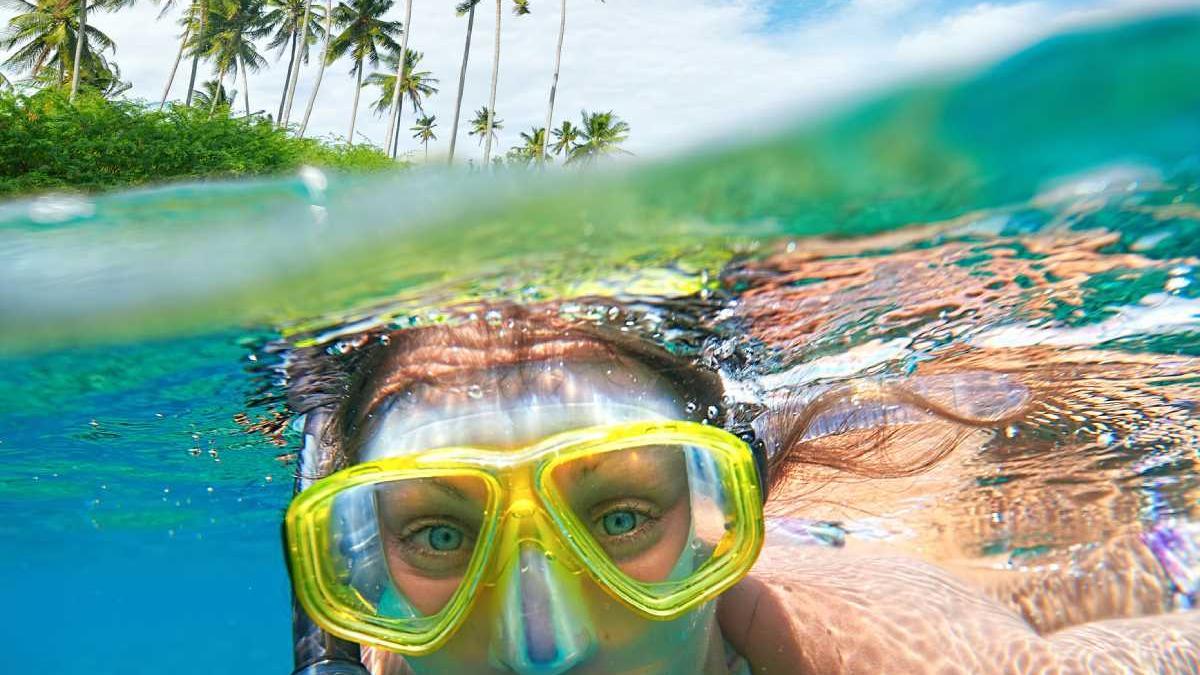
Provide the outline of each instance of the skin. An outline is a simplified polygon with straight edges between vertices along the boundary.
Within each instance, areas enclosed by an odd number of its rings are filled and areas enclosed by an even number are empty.
[[[655,449],[618,451],[602,458],[561,466],[551,478],[589,531],[627,574],[642,581],[666,580],[686,546],[694,517],[698,536],[713,528],[710,517],[691,513],[682,454]],[[481,486],[459,478],[453,485],[441,478],[439,484],[401,485],[376,495],[385,539],[385,554],[392,579],[416,609],[429,615],[442,607],[458,587],[470,556],[485,497]],[[715,601],[673,621],[653,621],[635,613],[580,570],[573,578],[573,625],[590,625],[587,657],[568,671],[573,675],[597,675],[603,673],[644,673],[648,675],[726,675],[725,640],[717,623]],[[414,452],[432,437],[437,444],[491,448],[519,448],[578,426],[576,419],[558,419],[552,406],[536,417],[506,427],[502,418],[487,417],[497,409],[491,395],[454,397],[438,391],[435,417],[424,416],[417,430],[405,425],[415,417],[409,408],[384,405],[374,433],[361,448],[364,455],[374,457]],[[499,572],[481,587],[466,619],[446,644],[430,655],[407,658],[368,648],[364,659],[375,673],[431,673],[462,672],[493,674],[522,672],[505,660],[502,620],[506,598],[495,580],[504,577],[518,558],[514,551],[500,551]],[[685,418],[685,410],[650,372],[613,372],[566,364],[571,387],[581,391],[612,391],[615,377],[622,400],[653,404],[664,417]],[[527,470],[518,469],[505,477],[510,493],[517,496],[529,479]],[[605,531],[605,517],[618,519],[615,535]],[[590,424],[622,421],[592,417]],[[439,541],[451,551],[437,551]]]
[[[1200,671],[1200,613],[1188,612],[1152,617],[1095,622],[1047,635],[1039,635],[1022,617],[944,569],[903,555],[796,547],[774,542],[766,547],[751,575],[719,599],[719,620],[731,644],[752,663],[755,674],[860,673],[1040,673],[1194,673]]]

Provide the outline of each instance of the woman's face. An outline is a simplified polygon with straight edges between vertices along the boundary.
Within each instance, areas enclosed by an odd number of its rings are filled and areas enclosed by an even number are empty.
[[[711,604],[673,621],[653,621],[640,616],[598,586],[577,563],[549,553],[538,542],[546,541],[551,522],[520,524],[529,531],[503,539],[511,550],[501,550],[464,623],[444,646],[428,656],[406,659],[416,673],[690,673],[723,672],[723,649]],[[556,387],[515,391],[489,377],[467,387],[466,395],[407,396],[383,405],[360,454],[365,461],[450,446],[521,448],[557,433],[587,426],[628,421],[633,417],[683,418],[683,404],[650,374],[627,368],[615,373],[611,367],[558,365],[552,378]],[[549,477],[589,533],[624,573],[640,581],[666,581],[687,553],[696,529],[683,453],[655,448],[633,448],[560,466]],[[376,494],[386,565],[396,589],[417,613],[430,616],[446,605],[461,583],[482,525],[487,496],[483,482],[466,476],[403,481]],[[515,474],[506,479],[511,499],[517,499],[528,479]]]

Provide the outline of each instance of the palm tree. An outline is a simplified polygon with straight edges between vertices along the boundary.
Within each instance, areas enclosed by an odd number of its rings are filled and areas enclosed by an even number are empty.
[[[304,14],[301,19],[301,38],[299,44],[299,61],[292,70],[286,93],[286,104],[283,110],[282,119],[282,126],[286,126],[290,117],[300,73],[300,64],[309,62],[309,47],[311,43],[319,39],[324,35],[325,31],[320,22],[323,10],[316,0],[307,0]]]
[[[402,104],[400,98],[402,94],[402,88],[394,88],[393,95],[389,108],[393,110],[394,114],[390,116],[388,128],[385,140],[385,148],[390,148],[390,155],[392,159],[396,159],[396,150],[400,131],[399,126]],[[405,7],[405,17],[403,23],[403,33],[399,54],[408,55],[409,37],[411,32],[412,0],[406,0]],[[402,62],[398,59],[395,65],[395,78],[403,81],[404,76],[401,70],[408,68],[407,57]]]
[[[462,101],[467,67],[474,22],[475,8],[481,0],[465,0],[456,6],[456,11],[458,15],[468,14],[468,22],[457,93],[448,158],[448,163],[452,163],[454,155]]]
[[[434,131],[436,127],[436,116],[425,115],[417,119],[415,125],[410,128],[414,133],[412,137],[421,142],[424,148],[424,157],[428,161],[428,143],[437,138]]]
[[[561,0],[560,11],[560,21],[555,60],[555,64],[550,91],[545,124],[545,128],[549,129],[553,128],[552,124],[555,101],[560,72],[562,51],[565,33],[566,21],[567,0]],[[543,147],[538,154],[539,161],[543,161],[547,150]]]
[[[364,86],[379,86],[382,93],[372,106],[379,115],[389,111],[394,104],[402,108],[405,96],[409,99],[415,109],[423,113],[422,100],[436,93],[439,89],[435,86],[439,80],[432,77],[429,71],[415,71],[423,56],[422,53],[409,50],[406,55],[403,80],[399,89],[395,87],[396,79],[391,66],[399,60],[396,53],[389,54],[382,60],[388,71],[371,73],[365,80]],[[392,139],[391,156],[395,158],[399,134],[395,133]]]
[[[485,168],[489,165],[491,152],[492,140],[494,136],[493,129],[493,119],[498,85],[502,11],[502,0],[496,0],[494,40],[494,46],[489,103],[486,109],[488,117],[485,132],[483,136],[485,143],[483,158],[483,164]]]
[[[502,10],[503,0],[496,0],[496,21],[494,39],[494,47],[490,94],[488,110],[494,112],[498,85]],[[528,0],[513,0],[514,4],[513,9],[514,14],[518,16],[530,14]],[[484,162],[485,167],[489,164],[493,135],[490,131],[485,135]]]
[[[627,140],[630,129],[629,125],[617,117],[612,111],[589,113],[581,110],[581,123],[580,136],[582,140],[571,149],[566,163],[588,164],[603,156],[618,154],[632,154],[620,147],[620,144]]]
[[[72,67],[72,73],[69,100],[74,101],[77,94],[80,74],[80,65],[83,60],[87,42],[87,0],[78,0],[79,4],[78,17],[78,28],[77,35],[79,39],[76,40],[74,57]]]
[[[183,30],[180,36],[179,48],[161,97],[159,106],[160,110],[164,107],[176,76],[179,65],[185,53],[193,27],[195,18],[195,13],[198,7],[197,1],[193,0],[189,5],[184,17],[180,20]],[[159,15],[160,19],[174,5],[174,0],[167,0]],[[190,91],[188,97],[192,96]]]
[[[552,147],[554,153],[558,155],[566,154],[569,158],[571,152],[579,141],[581,130],[575,126],[568,120],[564,120],[560,127],[552,130],[552,134],[556,140]]]
[[[81,65],[85,58],[84,53],[87,48],[89,34],[87,27],[88,0],[79,0],[78,19],[79,32],[82,37],[75,44],[75,53],[72,66],[71,86],[69,97],[73,102],[78,92],[80,80]],[[131,4],[133,0],[110,0],[103,2],[98,0],[92,3],[94,7],[103,7],[110,10],[117,9],[124,5]]]
[[[215,79],[203,82],[200,89],[193,92],[193,98],[198,107],[208,107],[212,109],[231,107],[237,95],[237,90],[228,90]]]
[[[294,83],[299,73],[299,62],[306,62],[308,58],[308,50],[314,40],[320,39],[323,34],[321,24],[324,17],[322,7],[314,0],[266,0],[270,9],[264,16],[264,22],[273,32],[267,48],[277,48],[281,57],[286,49],[289,57],[276,118],[278,125],[286,125],[285,107],[294,91]]]
[[[330,43],[330,59],[335,60],[349,53],[354,65],[351,72],[356,78],[355,93],[353,102],[348,142],[353,145],[359,98],[362,86],[364,64],[377,65],[380,59],[379,54],[380,49],[397,51],[399,47],[394,38],[401,29],[399,22],[383,20],[382,16],[391,8],[394,0],[351,0],[340,2],[334,11],[334,20],[344,29]]]
[[[193,5],[189,16],[190,24],[190,30],[186,31],[182,39],[190,47],[191,57],[191,65],[189,79],[185,101],[185,106],[191,106],[194,94],[199,62],[204,45],[207,39],[209,10],[209,0],[193,0]]]
[[[19,73],[28,71],[30,79],[51,84],[61,84],[67,81],[66,72],[70,70],[73,83],[77,78],[75,64],[80,62],[82,76],[86,78],[96,76],[105,80],[111,79],[112,68],[102,55],[104,51],[115,51],[115,45],[109,37],[93,26],[84,25],[83,31],[87,40],[79,40],[78,14],[71,3],[58,0],[3,0],[3,4],[19,12],[9,20],[8,29],[0,40],[0,48],[15,50],[4,62],[5,66]],[[80,50],[83,43],[94,45],[97,49]],[[50,77],[47,69],[57,69],[58,77]]]
[[[252,69],[257,71],[267,64],[266,60],[258,51],[253,41],[269,34],[270,28],[264,22],[264,0],[219,0],[209,3],[213,10],[209,20],[210,28],[206,46],[206,55],[214,61],[219,86],[226,74],[241,75],[246,116],[251,115],[247,71]]]
[[[320,87],[325,69],[329,61],[330,51],[330,45],[333,35],[333,9],[332,0],[326,0],[324,33],[325,37],[319,62],[317,76],[307,104],[300,128],[297,135],[302,138],[306,130]]]
[[[503,128],[503,122],[499,117],[492,114],[489,108],[481,107],[476,113],[470,123],[469,135],[480,136],[480,144],[485,140],[485,136],[490,136],[489,141],[494,140],[497,136],[496,132]]]
[[[521,132],[519,135],[523,143],[510,149],[506,156],[510,163],[526,164],[539,159],[541,153],[546,144],[546,134],[544,128],[534,127],[527,132]]]

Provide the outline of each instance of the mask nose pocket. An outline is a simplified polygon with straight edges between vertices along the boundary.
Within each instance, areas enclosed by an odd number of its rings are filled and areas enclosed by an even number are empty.
[[[594,643],[593,633],[581,589],[581,576],[570,572],[538,546],[528,542],[522,544],[518,555],[514,557],[502,576],[498,597],[500,608],[496,636],[498,640],[493,646],[493,657],[515,672],[530,675],[558,675],[587,659]]]

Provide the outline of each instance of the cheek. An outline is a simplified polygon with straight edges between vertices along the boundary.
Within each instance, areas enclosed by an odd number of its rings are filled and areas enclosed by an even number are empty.
[[[447,643],[431,654],[420,657],[408,657],[407,661],[413,672],[419,675],[431,675],[449,673],[474,673],[480,675],[497,672],[489,666],[495,619],[476,607]]]
[[[678,561],[682,551],[689,541],[691,531],[689,499],[681,499],[661,517],[658,526],[662,528],[662,537],[654,546],[639,555],[620,564],[620,569],[635,580],[646,583],[662,581],[666,579]]]
[[[451,598],[461,582],[461,577],[455,576],[440,578],[431,578],[420,573],[404,561],[401,554],[389,549],[386,554],[389,573],[398,592],[423,616],[431,616],[439,612]]]
[[[591,609],[590,613],[598,644],[598,650],[591,663],[600,670],[584,672],[601,672],[605,673],[628,672],[680,675],[704,672],[704,665],[715,626],[714,603],[710,603],[677,619],[669,621],[656,621],[640,616],[624,605],[608,596],[601,588],[593,587],[594,596],[588,598]]]

